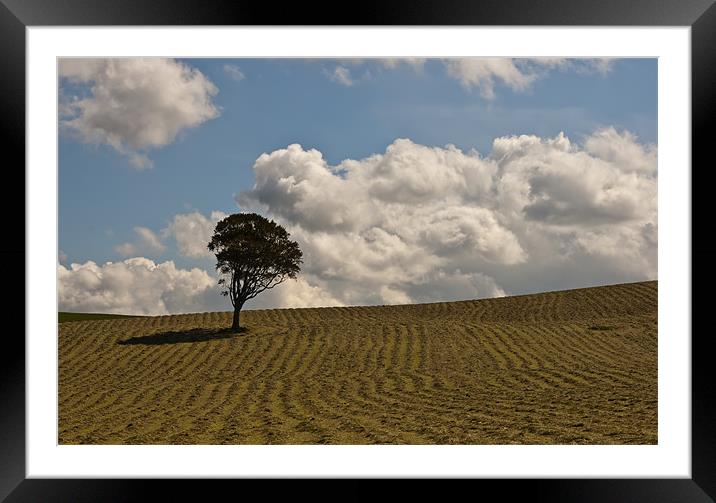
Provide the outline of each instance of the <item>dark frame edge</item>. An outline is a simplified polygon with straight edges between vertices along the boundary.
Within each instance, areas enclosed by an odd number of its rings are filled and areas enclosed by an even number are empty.
[[[602,0],[597,3],[580,0],[547,0],[540,2],[529,2],[522,0],[483,0],[477,1],[455,0],[363,0],[360,8],[351,9],[347,15],[338,7],[327,6],[321,9],[311,9],[303,3],[285,3],[279,10],[271,3],[228,0],[153,0],[150,4],[143,0],[102,1],[98,0],[2,0],[25,25],[42,26],[65,25],[195,25],[327,25],[501,25],[505,26],[556,25],[596,26],[605,25],[632,26],[657,26],[692,25],[714,0],[629,0]]]
[[[18,215],[18,205],[25,211],[25,43],[25,25],[4,4],[0,3],[0,59],[0,66],[3,70],[0,80],[0,140],[5,158],[5,167],[14,167],[6,174],[17,178],[10,181],[15,188],[9,197],[0,198],[0,210],[6,215]],[[25,318],[25,286],[21,294],[7,296],[14,304],[7,305],[8,311],[16,314],[15,322],[19,320],[20,329],[5,339],[0,356],[0,394],[2,401],[0,420],[0,501],[12,492],[25,478]],[[10,273],[9,283],[25,284],[24,267],[20,270],[19,264],[25,264],[25,219],[16,218],[7,229],[8,233],[0,246],[0,259],[5,264],[15,264]],[[21,171],[15,166],[24,166]]]
[[[713,259],[716,249],[708,243],[708,238],[694,231],[705,224],[703,215],[708,215],[710,210],[706,207],[707,194],[701,194],[702,207],[695,206],[696,192],[706,190],[711,163],[709,159],[713,141],[708,129],[716,115],[716,68],[714,55],[716,47],[716,2],[694,21],[691,30],[692,92],[692,184],[692,353],[692,478],[712,499],[716,500],[716,410],[716,389],[712,372],[713,364],[710,357],[708,332],[697,331],[693,314],[696,306],[701,307],[701,312],[708,312],[707,300],[701,294],[697,296],[693,281],[693,260],[704,266],[707,259]],[[696,284],[703,286],[716,279],[709,267],[701,268]],[[694,169],[698,164],[699,170]]]
[[[511,480],[507,496],[514,492],[533,495],[531,499],[555,501],[705,501],[716,501],[716,412],[713,407],[716,389],[710,380],[711,358],[706,335],[692,335],[692,479],[659,479]],[[25,343],[18,338],[8,342],[10,349],[0,353],[0,395],[3,401],[0,422],[0,501],[93,501],[101,497],[106,501],[142,500],[150,494],[145,489],[161,486],[166,495],[182,500],[190,496],[189,481],[126,480],[122,479],[26,479],[25,424]],[[4,76],[0,80],[1,142],[15,163],[25,166],[25,86],[26,46],[25,31],[28,21],[40,25],[54,25],[58,15],[58,10],[44,14],[40,8],[34,11],[27,5],[45,2],[26,1],[19,12],[15,1],[1,0],[0,5],[0,48],[0,61]],[[697,0],[699,13],[691,20],[692,38],[692,166],[705,163],[712,141],[707,132],[707,126],[716,113],[716,77],[713,54],[716,43],[716,4]],[[0,253],[7,263],[25,263],[25,219],[14,235],[24,237],[13,247],[4,240]],[[60,14],[77,20],[76,24],[100,24],[107,16],[107,11],[84,18],[76,2],[67,2],[75,5]],[[373,481],[353,481],[351,497],[371,497]],[[490,16],[482,10],[463,16],[464,24],[501,24],[493,21],[478,23],[473,21],[486,21]],[[716,249],[706,247],[691,251],[701,261],[716,255]],[[533,24],[584,24],[554,13],[552,23],[538,22]],[[251,25],[255,16],[238,16],[236,9],[231,9],[230,20]],[[657,23],[646,14],[640,24],[684,24],[679,22],[665,23],[661,17]],[[383,23],[416,24],[415,19],[383,19]],[[170,13],[171,5],[166,4],[158,11],[165,11],[166,19],[176,19],[176,11]],[[7,216],[18,209],[8,200],[3,200]],[[500,480],[480,480],[479,485],[498,487]],[[424,493],[420,483],[412,483],[409,492]],[[15,267],[13,281],[20,281],[21,270]],[[154,24],[139,21],[139,12],[132,10],[137,16],[132,24]],[[232,482],[212,480],[212,484],[221,483],[225,487]],[[699,220],[697,208],[692,208],[693,219]],[[19,182],[25,187],[24,169]],[[6,3],[15,3],[15,9],[7,8]],[[705,283],[711,277],[705,276],[698,281]],[[22,300],[16,295],[16,302],[24,302],[24,288]],[[672,8],[680,2],[667,2]],[[695,14],[693,2],[689,14]],[[185,3],[183,13],[189,12]],[[504,481],[499,489],[504,492]],[[425,12],[418,16],[424,20]],[[255,481],[242,481],[244,485]],[[577,19],[583,19],[583,11]],[[225,21],[216,24],[232,24]]]

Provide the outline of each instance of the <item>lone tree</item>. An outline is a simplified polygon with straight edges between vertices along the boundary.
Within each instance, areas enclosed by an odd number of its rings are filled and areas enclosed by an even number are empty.
[[[240,329],[240,312],[246,301],[255,297],[262,292],[278,285],[288,278],[296,278],[302,262],[302,253],[297,243],[289,239],[289,234],[282,226],[255,213],[241,213],[231,215],[218,222],[207,248],[216,254],[217,262],[216,268],[223,276],[217,282],[224,287],[222,295],[229,296],[234,309],[232,329]]]

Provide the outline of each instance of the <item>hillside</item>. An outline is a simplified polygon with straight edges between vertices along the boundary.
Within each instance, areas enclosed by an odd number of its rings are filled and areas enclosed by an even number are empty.
[[[220,313],[78,321],[59,324],[59,443],[64,444],[376,444],[657,444],[657,281],[484,300],[397,306],[262,310],[242,312],[242,322],[249,330],[238,334],[223,329],[231,325],[231,313]]]

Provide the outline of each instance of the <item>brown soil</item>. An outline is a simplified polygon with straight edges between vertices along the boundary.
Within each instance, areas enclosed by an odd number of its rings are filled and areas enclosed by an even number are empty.
[[[231,312],[70,322],[59,325],[59,443],[66,444],[652,444],[657,443],[657,281],[486,300],[399,306],[266,310],[242,312],[243,333],[230,332]]]

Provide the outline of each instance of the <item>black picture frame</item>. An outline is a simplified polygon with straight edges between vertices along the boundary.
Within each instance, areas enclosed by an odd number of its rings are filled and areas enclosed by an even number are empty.
[[[15,160],[5,165],[5,182],[25,187],[25,177],[16,167],[25,163],[25,30],[27,26],[198,25],[330,25],[456,25],[691,26],[692,53],[692,188],[706,190],[706,175],[714,169],[707,161],[711,139],[707,127],[716,115],[716,73],[714,69],[716,41],[716,7],[713,0],[605,0],[593,3],[587,0],[491,0],[364,1],[350,5],[341,3],[312,7],[302,3],[283,3],[278,9],[274,3],[230,1],[140,0],[0,0],[0,129],[4,161]],[[692,479],[578,479],[470,480],[449,486],[454,491],[497,489],[501,498],[546,501],[568,501],[703,502],[716,500],[716,414],[713,406],[716,395],[709,346],[711,332],[692,329],[692,334],[673,334],[692,338]],[[226,490],[275,491],[275,486],[266,487],[266,481],[228,480],[139,480],[25,479],[25,344],[20,330],[5,332],[0,359],[0,499],[10,502],[41,501],[137,501],[151,497],[154,489],[160,490],[164,501],[188,500],[196,488],[206,495],[221,494]],[[333,490],[323,480],[320,491],[306,481],[293,485],[293,497],[304,491],[312,497],[346,500],[374,499],[373,480],[352,480]],[[25,263],[25,222],[17,218],[8,223],[0,254],[4,264]],[[0,198],[4,215],[16,215],[25,202],[25,190]],[[709,214],[692,205],[692,229],[711,229]],[[425,494],[423,481],[415,481],[402,487],[402,499]],[[716,253],[716,247],[706,244],[697,250],[692,241],[692,254],[701,264]],[[10,267],[5,279],[15,285],[23,284],[20,267]],[[712,274],[706,267],[699,271],[698,284],[709,284]],[[708,296],[696,296],[692,289],[692,304],[709,302]],[[24,297],[14,292],[7,302],[24,303]],[[694,238],[709,243],[708,231]],[[21,305],[11,309],[7,306],[7,313],[20,313]]]

